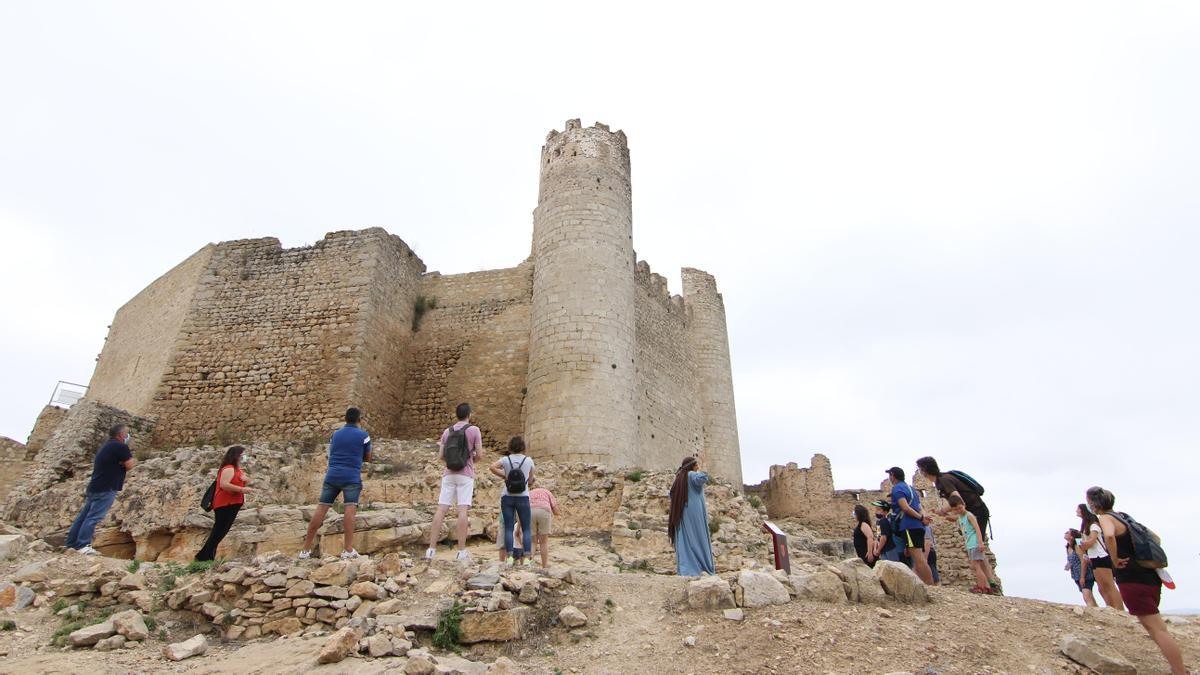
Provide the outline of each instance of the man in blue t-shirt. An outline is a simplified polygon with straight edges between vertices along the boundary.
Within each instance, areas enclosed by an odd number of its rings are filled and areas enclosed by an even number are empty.
[[[912,564],[913,570],[923,582],[929,585],[933,584],[932,572],[929,566],[924,548],[925,538],[925,524],[918,493],[906,482],[903,468],[891,467],[887,472],[891,486],[891,501],[893,513],[898,516],[898,535],[902,541]]]
[[[137,463],[128,446],[130,433],[126,425],[118,424],[109,429],[109,439],[96,453],[92,475],[85,492],[84,504],[68,532],[66,547],[87,555],[99,555],[98,551],[91,546],[96,526],[104,519],[114,502],[118,492],[123,489],[126,473]]]
[[[343,497],[344,509],[343,527],[344,531],[342,559],[350,559],[360,557],[352,545],[356,512],[362,488],[361,473],[363,461],[371,461],[371,444],[369,434],[359,426],[361,410],[352,406],[345,413],[346,425],[333,433],[329,447],[328,467],[318,505],[310,522],[302,549],[299,554],[300,559],[309,559],[315,537],[328,511],[340,493]]]

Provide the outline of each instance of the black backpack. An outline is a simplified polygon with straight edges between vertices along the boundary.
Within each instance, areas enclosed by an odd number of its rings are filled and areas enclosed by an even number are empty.
[[[505,481],[506,488],[509,495],[518,495],[524,493],[527,487],[527,480],[522,468],[528,457],[523,457],[519,465],[514,466],[511,461],[511,457],[509,457],[509,463],[510,469],[507,474]]]
[[[1167,555],[1161,545],[1161,538],[1154,532],[1134,519],[1126,513],[1113,511],[1109,514],[1124,524],[1131,539],[1133,560],[1138,566],[1149,569],[1159,569],[1167,566]]]
[[[466,467],[470,457],[470,450],[468,446],[467,431],[472,425],[468,424],[455,431],[453,425],[447,429],[447,438],[443,452],[446,467],[452,471],[461,471]]]
[[[212,511],[215,492],[217,486],[217,482],[215,479],[207,489],[202,498],[200,504],[202,509],[206,512]]]
[[[960,470],[950,470],[947,473],[962,482],[966,487],[980,496],[984,495],[985,491],[984,487],[976,480],[968,474]]]

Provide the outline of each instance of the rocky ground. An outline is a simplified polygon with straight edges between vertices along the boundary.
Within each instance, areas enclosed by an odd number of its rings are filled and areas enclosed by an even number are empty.
[[[989,673],[996,672],[1081,673],[1089,670],[1063,654],[1063,639],[1072,634],[1102,652],[1119,652],[1137,673],[1167,672],[1158,651],[1130,617],[1107,610],[1091,610],[1017,598],[981,597],[953,588],[915,588],[919,597],[906,596],[908,578],[868,589],[873,573],[831,587],[822,580],[838,579],[856,566],[843,563],[840,573],[820,559],[810,556],[789,579],[759,567],[710,580],[709,590],[689,590],[689,580],[620,566],[618,558],[604,542],[578,537],[553,541],[551,572],[499,567],[492,547],[478,544],[471,566],[457,565],[445,549],[431,566],[405,553],[358,564],[355,580],[330,578],[330,559],[303,567],[281,557],[266,556],[254,562],[225,564],[193,575],[165,564],[144,564],[132,575],[129,561],[57,553],[37,544],[0,565],[0,580],[28,590],[0,612],[0,621],[13,621],[12,629],[0,631],[0,672],[196,672],[217,673],[532,672],[536,673],[669,672],[728,673],[863,672]],[[309,578],[278,586],[278,595],[312,595],[309,579],[343,585],[369,598],[379,591],[357,584],[366,572],[382,586],[396,582],[387,600],[363,600],[329,625],[315,620],[286,635],[262,634],[249,640],[240,624],[215,613],[263,585],[237,586],[226,600],[208,590],[226,588],[225,579],[270,578],[274,570],[308,570]],[[130,611],[142,617],[146,633],[118,648],[72,647],[69,629]],[[432,646],[437,613],[456,600],[481,613],[471,628],[464,619],[462,641],[487,640],[458,647],[459,654]],[[1190,663],[1200,664],[1200,624],[1171,624]],[[200,635],[208,645],[203,654],[175,662],[164,655],[164,648]],[[195,609],[173,599],[192,592],[210,593]],[[524,617],[516,628],[507,619],[514,611]],[[103,579],[117,579],[104,595]],[[854,584],[858,603],[844,592]],[[369,602],[377,611],[359,612]]]

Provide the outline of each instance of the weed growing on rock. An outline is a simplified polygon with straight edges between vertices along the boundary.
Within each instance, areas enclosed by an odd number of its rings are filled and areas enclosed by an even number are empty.
[[[141,565],[141,560],[134,559],[126,566],[127,571],[132,574],[137,573]]]
[[[756,509],[760,509],[762,506],[762,502],[760,498],[755,495],[751,495],[748,499],[749,504]]]
[[[56,614],[70,606],[70,602],[64,598],[59,598],[54,601],[51,607],[52,612]]]
[[[0,621],[0,631],[13,631],[16,629],[16,625],[14,621],[10,620]]]
[[[205,561],[191,560],[183,570],[183,574],[191,574],[204,573],[211,569],[219,561]]]
[[[629,472],[625,475],[625,479],[631,482],[639,482],[645,476],[645,471],[641,469],[637,469]]]
[[[457,652],[461,649],[459,644],[462,636],[461,627],[465,606],[456,601],[451,607],[442,612],[438,619],[436,629],[432,637],[432,642],[434,646],[444,650]]]
[[[156,630],[157,626],[157,621],[154,617],[150,616],[144,616],[144,622],[148,630],[152,632]]]

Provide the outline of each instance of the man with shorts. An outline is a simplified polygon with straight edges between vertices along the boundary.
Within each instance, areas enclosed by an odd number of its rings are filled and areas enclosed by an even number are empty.
[[[439,454],[444,461],[455,464],[454,457],[448,457],[447,450],[451,456],[462,453],[462,467],[453,469],[448,465],[444,470],[438,504],[431,526],[429,547],[425,555],[425,560],[432,560],[436,553],[437,541],[441,538],[443,522],[447,511],[453,506],[457,508],[457,537],[458,551],[455,558],[459,561],[470,561],[470,556],[466,549],[466,541],[468,533],[468,514],[472,501],[475,478],[474,464],[478,459],[483,444],[480,429],[470,423],[471,407],[464,401],[456,407],[456,422],[444,431],[439,442]]]
[[[371,443],[369,434],[359,426],[362,412],[357,407],[350,407],[345,414],[346,425],[334,432],[329,446],[328,465],[318,505],[309,524],[303,547],[299,554],[300,559],[310,558],[314,539],[328,511],[340,493],[343,497],[344,511],[343,527],[344,531],[342,559],[350,559],[360,557],[353,545],[353,538],[356,512],[362,488],[361,472],[363,461],[371,461]]]
[[[886,472],[892,485],[891,492],[892,511],[899,516],[898,528],[900,537],[911,560],[913,570],[926,585],[933,585],[932,572],[927,561],[924,547],[925,537],[925,517],[921,510],[920,498],[912,487],[906,483],[904,469],[892,467]]]

